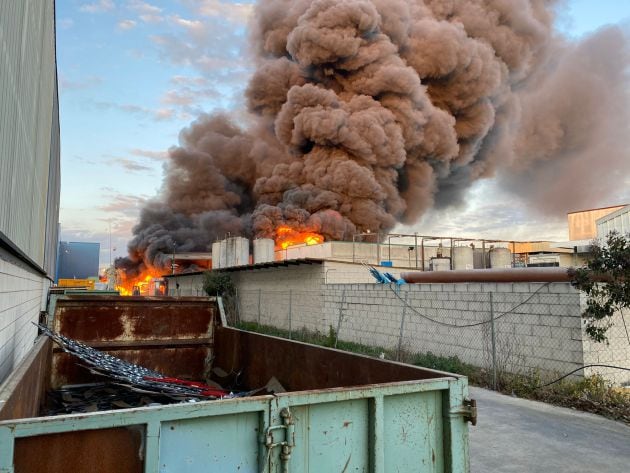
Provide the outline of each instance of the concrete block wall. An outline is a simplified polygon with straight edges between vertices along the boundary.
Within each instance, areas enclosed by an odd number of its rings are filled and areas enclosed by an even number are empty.
[[[37,328],[30,322],[38,322],[40,311],[44,309],[50,281],[10,258],[5,258],[0,253],[0,383],[5,379],[32,347],[37,334]]]
[[[580,366],[582,361],[581,322],[579,315],[579,295],[567,284],[522,284],[427,284],[406,286],[396,295],[387,287],[370,284],[328,285],[325,292],[325,308],[328,319],[336,319],[343,300],[342,321],[339,335],[341,339],[394,349],[398,346],[403,315],[405,317],[401,346],[404,351],[424,353],[429,352],[444,356],[457,356],[464,361],[482,367],[491,367],[491,324],[479,324],[490,319],[490,292],[493,299],[497,361],[500,368],[513,372],[539,369],[551,372],[566,372]],[[455,327],[451,325],[473,325],[468,327]]]
[[[300,328],[305,328],[312,331],[322,331],[322,327],[327,327],[324,320],[322,310],[323,302],[322,289],[325,276],[323,264],[313,263],[233,272],[232,277],[238,290],[239,302],[239,311],[241,320],[275,326],[286,330]]]

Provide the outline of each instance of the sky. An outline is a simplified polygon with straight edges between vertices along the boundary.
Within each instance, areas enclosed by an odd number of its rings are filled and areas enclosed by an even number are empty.
[[[126,246],[143,203],[160,192],[164,164],[168,148],[177,144],[179,132],[201,113],[224,112],[239,120],[244,109],[244,90],[252,70],[248,50],[247,29],[254,2],[222,0],[62,0],[57,2],[57,54],[60,98],[62,181],[60,219],[62,241],[92,241],[101,243],[100,266],[105,266],[116,257],[126,255]],[[428,234],[513,239],[568,239],[566,216],[541,216],[488,180],[473,185],[466,207],[427,213],[416,225],[395,230]],[[566,0],[558,8],[557,29],[568,38],[578,38],[610,23],[629,24],[630,2],[618,0]],[[624,188],[614,197],[623,201],[597,202],[593,207],[627,202],[630,196]]]

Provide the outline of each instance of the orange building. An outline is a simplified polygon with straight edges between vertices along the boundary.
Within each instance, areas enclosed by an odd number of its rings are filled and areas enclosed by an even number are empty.
[[[625,205],[614,206],[573,212],[567,214],[569,231],[569,240],[573,241],[582,240],[591,240],[597,238],[597,233],[596,220],[625,207]]]

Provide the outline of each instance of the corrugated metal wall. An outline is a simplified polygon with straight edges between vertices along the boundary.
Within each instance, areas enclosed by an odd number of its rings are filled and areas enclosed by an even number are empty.
[[[52,277],[55,271],[58,224],[60,176],[59,125],[56,81],[54,10],[54,0],[0,0],[0,233],[0,346],[0,383],[31,349],[38,330],[31,322],[38,320],[40,310],[44,309],[49,283],[42,270]]]
[[[53,0],[0,0],[0,227],[0,231],[15,245],[38,265],[53,275],[56,238],[54,242],[47,241],[47,237],[55,237],[58,213],[59,162],[58,114],[56,108],[56,75]]]

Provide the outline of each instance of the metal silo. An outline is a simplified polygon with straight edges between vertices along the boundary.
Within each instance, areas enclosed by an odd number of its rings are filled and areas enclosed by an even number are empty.
[[[219,268],[223,268],[227,267],[227,240],[221,240],[219,243]]]
[[[265,238],[261,239],[255,239],[253,242],[253,260],[254,264],[261,263],[269,262],[273,262],[275,258],[275,244],[273,239],[268,239]]]
[[[453,265],[453,269],[458,270],[470,270],[474,269],[474,265],[473,248],[466,246],[452,248]]]
[[[512,268],[512,256],[510,251],[506,248],[492,248],[490,251],[490,268]]]
[[[430,259],[430,271],[447,271],[451,269],[450,264],[450,258],[444,257],[434,257]]]
[[[247,265],[249,262],[249,240],[242,237],[232,237],[225,240],[226,254],[226,267],[230,267]]]
[[[212,244],[212,265],[213,269],[219,269],[222,267],[221,264],[221,260],[220,256],[221,250],[221,241],[217,241]]]

